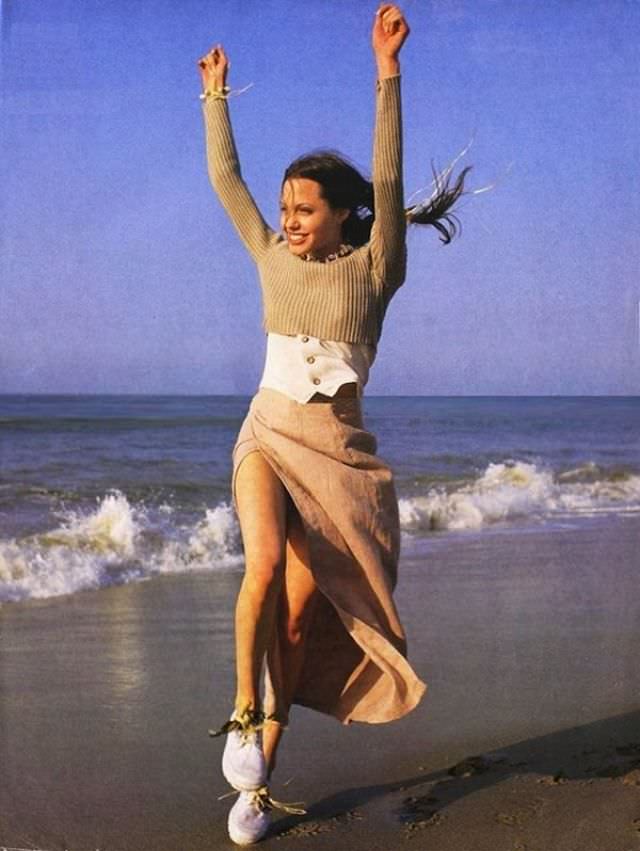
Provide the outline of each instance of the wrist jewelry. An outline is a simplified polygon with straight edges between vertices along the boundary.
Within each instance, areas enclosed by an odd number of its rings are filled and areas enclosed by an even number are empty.
[[[199,96],[200,100],[206,100],[207,98],[220,99],[226,99],[231,90],[229,86],[224,86],[221,90],[215,89],[210,89],[206,88]]]
[[[243,93],[253,86],[253,83],[249,83],[248,85],[240,89],[232,89],[226,85],[220,90],[207,88],[199,95],[199,99],[203,101],[210,99],[216,100],[217,99],[227,100],[229,96],[237,95]]]

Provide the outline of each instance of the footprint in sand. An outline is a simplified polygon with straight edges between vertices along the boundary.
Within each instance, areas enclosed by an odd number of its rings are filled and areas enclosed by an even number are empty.
[[[334,830],[341,825],[347,824],[353,821],[364,819],[362,815],[356,809],[337,814],[326,821],[309,821],[303,822],[278,834],[278,838],[302,838],[315,836],[325,832]]]
[[[625,774],[621,778],[623,785],[640,786],[640,768],[635,768]]]
[[[400,808],[397,812],[398,819],[404,824],[404,829],[405,835],[410,836],[417,831],[440,824],[444,819],[444,815],[438,811],[437,806],[439,798],[431,795],[418,796],[412,796],[404,799]]]
[[[451,776],[458,777],[467,777],[483,773],[496,766],[507,762],[506,757],[502,754],[482,754],[469,757],[449,768],[447,773]]]
[[[536,782],[543,785],[556,785],[568,782],[569,779],[564,770],[561,769],[552,775],[545,775],[539,778]]]
[[[287,838],[301,838],[314,836],[332,830],[335,826],[327,822],[322,822],[308,821],[295,826],[284,831],[278,834],[278,839]]]
[[[532,818],[539,814],[546,802],[540,799],[536,799],[512,812],[500,812],[495,815],[495,819],[498,823],[510,826],[521,826],[525,824]]]

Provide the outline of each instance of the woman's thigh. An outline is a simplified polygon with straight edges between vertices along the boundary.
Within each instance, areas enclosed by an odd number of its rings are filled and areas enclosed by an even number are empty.
[[[236,474],[236,501],[247,567],[262,564],[273,566],[284,565],[286,554],[286,534],[288,495],[284,486],[268,462],[259,451],[252,451],[242,460]]]

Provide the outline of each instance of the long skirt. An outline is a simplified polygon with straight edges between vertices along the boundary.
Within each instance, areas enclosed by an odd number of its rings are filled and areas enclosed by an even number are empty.
[[[282,481],[302,519],[307,537],[311,572],[320,591],[309,628],[303,664],[293,702],[333,716],[345,724],[354,721],[374,723],[386,722],[403,716],[417,705],[427,688],[406,660],[406,639],[391,593],[396,585],[400,540],[398,505],[391,469],[377,454],[377,437],[364,428],[360,398],[345,398],[302,404],[271,388],[260,388],[253,398],[233,449],[232,493],[236,510],[236,476],[242,460],[252,451],[260,451]],[[267,653],[264,710],[286,724],[289,708],[281,702],[283,670],[276,629]]]

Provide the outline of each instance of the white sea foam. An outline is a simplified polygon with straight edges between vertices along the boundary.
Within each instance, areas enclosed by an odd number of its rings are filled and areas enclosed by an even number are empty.
[[[207,510],[191,525],[177,526],[178,511],[166,503],[151,509],[143,504],[132,505],[122,493],[113,490],[98,501],[93,509],[63,511],[57,527],[44,533],[0,541],[0,602],[50,597],[147,579],[153,575],[241,567],[243,559],[239,525],[232,507],[227,501]],[[518,520],[574,517],[611,513],[640,513],[640,476],[627,473],[616,476],[590,464],[555,476],[551,471],[520,461],[490,464],[475,481],[431,487],[426,493],[399,500],[401,526],[404,533],[419,534],[433,530],[480,529],[497,523]]]
[[[225,503],[207,511],[203,519],[190,529],[172,530],[173,536],[154,527],[152,518],[144,506],[132,506],[122,493],[116,491],[105,496],[92,512],[64,511],[59,527],[48,532],[19,539],[0,540],[0,602],[32,598],[45,598],[144,579],[157,574],[235,566],[242,561],[239,528],[231,507]],[[166,517],[167,511],[158,512]]]
[[[432,488],[424,495],[399,500],[401,527],[406,531],[479,529],[492,524],[524,517],[545,517],[603,513],[627,513],[640,511],[640,476],[631,475],[617,479],[596,478],[592,481],[580,481],[587,473],[596,471],[595,465],[555,477],[552,472],[526,462],[510,461],[503,463],[490,464],[479,478],[452,491],[439,487]]]
[[[135,552],[135,546],[141,530],[141,511],[133,509],[123,494],[116,491],[107,495],[100,503],[96,511],[85,515],[75,511],[68,511],[63,516],[63,523],[58,529],[37,536],[41,546],[48,547],[64,546],[71,549],[90,550],[98,553],[113,554],[123,557],[132,557]]]
[[[242,563],[240,530],[231,505],[224,503],[212,509],[207,510],[204,519],[198,522],[186,541],[170,541],[151,559],[151,569],[153,573],[170,573],[183,572],[194,569],[214,569],[224,567],[232,567]]]

